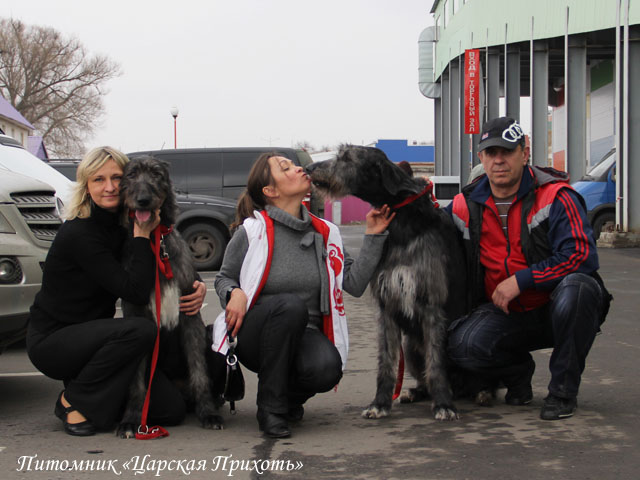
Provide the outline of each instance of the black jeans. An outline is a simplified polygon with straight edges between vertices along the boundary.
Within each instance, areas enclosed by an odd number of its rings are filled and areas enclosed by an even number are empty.
[[[581,377],[589,350],[599,329],[604,300],[602,291],[596,280],[587,275],[576,273],[566,276],[552,293],[550,302],[542,308],[527,312],[506,314],[492,303],[483,304],[468,315],[453,322],[449,328],[448,353],[453,362],[464,369],[502,380],[508,385],[507,379],[513,379],[525,374],[533,360],[529,352],[543,348],[554,348],[549,363],[551,378],[548,388],[550,393],[562,398],[572,398],[577,396]]]
[[[148,318],[136,318],[99,319],[76,324],[66,325],[45,335],[29,327],[27,339],[27,349],[30,360],[42,373],[51,378],[63,381],[65,386],[65,399],[99,429],[109,429],[121,418],[131,382],[143,357],[152,353],[158,327]],[[166,425],[179,423],[185,416],[185,405],[180,393],[159,368],[154,375],[147,423]]]
[[[288,411],[289,406],[303,403],[317,393],[328,391],[338,383],[342,376],[342,363],[338,351],[328,338],[315,328],[307,328],[308,318],[307,307],[299,297],[293,294],[282,294],[263,299],[259,298],[254,305],[247,313],[238,335],[237,355],[240,360],[248,369],[258,373],[258,384],[257,405],[270,412],[282,414]]]

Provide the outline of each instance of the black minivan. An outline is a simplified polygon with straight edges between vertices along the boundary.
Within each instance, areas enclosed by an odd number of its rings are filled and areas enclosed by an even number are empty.
[[[253,164],[261,153],[274,151],[291,160],[297,165],[304,167],[312,163],[311,157],[305,150],[290,148],[264,147],[232,147],[227,148],[196,148],[155,150],[134,152],[127,154],[131,158],[144,155],[150,155],[168,162],[170,166],[170,173],[176,192],[188,195],[204,195],[222,197],[235,200],[239,197],[246,187],[248,174]],[[319,214],[320,202],[310,198],[308,206],[315,215]]]

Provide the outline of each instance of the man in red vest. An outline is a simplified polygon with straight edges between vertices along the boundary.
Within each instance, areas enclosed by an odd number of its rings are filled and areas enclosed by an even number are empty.
[[[486,173],[464,188],[447,207],[464,241],[468,265],[470,314],[453,322],[449,330],[448,352],[453,361],[462,368],[502,382],[507,388],[505,402],[511,405],[525,405],[533,400],[531,381],[535,368],[531,350],[553,347],[549,365],[551,378],[540,416],[547,421],[571,417],[577,406],[578,390],[587,355],[608,310],[610,298],[598,273],[599,264],[593,233],[586,216],[584,202],[568,183],[568,174],[553,169],[528,166],[530,149],[525,144],[525,136],[518,122],[507,116],[484,123],[478,155]]]

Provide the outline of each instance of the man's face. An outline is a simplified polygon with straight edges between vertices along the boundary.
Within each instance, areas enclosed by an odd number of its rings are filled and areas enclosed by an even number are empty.
[[[483,166],[489,180],[491,186],[503,190],[509,190],[509,195],[516,192],[520,182],[524,168],[527,163],[529,156],[529,147],[523,147],[519,145],[514,149],[510,150],[496,146],[487,148],[477,154]]]

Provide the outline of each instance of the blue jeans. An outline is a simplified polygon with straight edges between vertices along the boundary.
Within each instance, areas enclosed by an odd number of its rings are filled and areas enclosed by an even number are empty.
[[[491,303],[482,304],[469,314],[454,321],[449,328],[448,353],[452,361],[461,368],[495,379],[502,380],[508,388],[511,382],[516,382],[529,371],[533,360],[529,352],[543,348],[554,348],[549,363],[551,378],[548,388],[550,393],[561,398],[573,398],[577,396],[582,372],[585,366],[585,360],[600,326],[604,302],[603,293],[596,279],[584,274],[576,273],[566,276],[552,292],[550,302],[541,308],[526,312],[512,312],[507,314]]]

